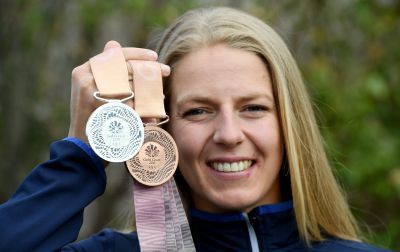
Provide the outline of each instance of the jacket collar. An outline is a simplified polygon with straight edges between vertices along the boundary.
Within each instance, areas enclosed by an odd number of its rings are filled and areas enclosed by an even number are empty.
[[[206,221],[217,222],[215,223],[221,222],[225,222],[245,220],[244,213],[240,212],[224,213],[211,213],[203,211],[194,208],[190,208],[190,214],[191,218],[194,218]],[[292,200],[287,201],[275,204],[269,204],[260,206],[255,208],[248,213],[248,217],[264,216],[262,215],[284,212],[293,209],[293,204]]]
[[[291,200],[276,204],[272,204],[260,206],[247,213],[235,212],[231,213],[217,214],[201,211],[197,209],[190,209],[190,219],[193,238],[195,242],[197,251],[223,251],[230,248],[234,251],[251,251],[248,224],[250,222],[255,231],[260,251],[268,251],[272,249],[280,249],[283,251],[302,248],[303,246],[299,238],[297,226],[293,209],[293,203]],[[204,244],[208,244],[204,247],[200,247]]]

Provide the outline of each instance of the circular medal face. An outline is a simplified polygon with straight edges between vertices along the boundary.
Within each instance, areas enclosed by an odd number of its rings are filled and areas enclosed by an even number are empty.
[[[178,151],[175,142],[168,132],[156,126],[145,126],[145,136],[144,143],[136,156],[126,162],[128,170],[135,179],[144,185],[155,186],[162,184],[169,180],[173,176],[178,164]]]
[[[139,116],[132,108],[125,104],[118,102],[109,102],[96,109],[91,115],[86,125],[86,132],[90,145],[96,154],[103,159],[112,162],[123,162],[130,159],[137,154],[144,140],[144,129],[143,124]]]

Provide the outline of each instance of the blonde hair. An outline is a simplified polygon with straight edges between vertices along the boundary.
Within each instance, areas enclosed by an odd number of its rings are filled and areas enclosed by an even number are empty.
[[[336,181],[327,158],[323,143],[308,94],[296,63],[284,42],[274,30],[262,21],[250,15],[234,9],[223,7],[195,9],[180,17],[166,31],[160,41],[157,49],[160,61],[174,68],[182,57],[200,48],[221,44],[255,53],[264,59],[271,75],[285,146],[285,158],[284,163],[288,166],[295,214],[299,233],[308,245],[313,241],[321,241],[328,235],[344,239],[359,240],[359,233],[357,225],[350,211],[347,203]],[[165,82],[166,103],[168,108],[169,84],[168,78]]]

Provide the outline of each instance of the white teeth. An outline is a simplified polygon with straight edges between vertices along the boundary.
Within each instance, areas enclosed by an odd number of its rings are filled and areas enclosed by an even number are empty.
[[[228,163],[224,163],[223,170],[225,172],[230,172],[232,170],[230,164]]]
[[[231,168],[232,171],[235,172],[240,171],[238,170],[239,168],[237,163],[236,163],[232,163]]]
[[[227,162],[222,163],[216,162],[212,162],[211,165],[215,170],[222,172],[237,172],[242,171],[250,167],[253,161],[247,160],[243,161],[229,163]]]

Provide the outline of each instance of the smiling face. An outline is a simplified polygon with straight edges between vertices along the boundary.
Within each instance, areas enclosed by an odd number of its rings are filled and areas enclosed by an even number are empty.
[[[237,210],[246,212],[259,205],[280,202],[279,173],[283,156],[283,146],[278,117],[273,94],[271,79],[265,64],[256,54],[219,44],[211,47],[202,48],[183,57],[173,71],[171,82],[170,113],[171,119],[169,128],[179,150],[179,167],[181,172],[191,189],[192,200],[196,208],[210,212],[223,212]]]

